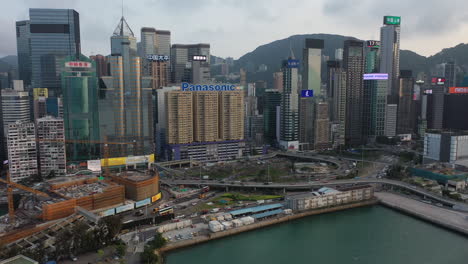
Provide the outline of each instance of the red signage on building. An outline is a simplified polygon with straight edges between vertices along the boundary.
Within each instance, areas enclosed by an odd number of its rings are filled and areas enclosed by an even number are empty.
[[[90,62],[76,61],[69,61],[71,62],[66,62],[65,65],[67,67],[72,67],[87,68],[91,68],[91,64],[92,65]]]
[[[449,93],[452,94],[468,94],[468,87],[449,87]]]

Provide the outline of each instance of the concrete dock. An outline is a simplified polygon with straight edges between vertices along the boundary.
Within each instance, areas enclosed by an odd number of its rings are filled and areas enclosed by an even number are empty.
[[[379,199],[380,203],[386,206],[403,212],[409,215],[416,217],[462,234],[468,236],[468,213],[456,211],[426,203],[403,196],[386,192],[375,192],[374,195]]]

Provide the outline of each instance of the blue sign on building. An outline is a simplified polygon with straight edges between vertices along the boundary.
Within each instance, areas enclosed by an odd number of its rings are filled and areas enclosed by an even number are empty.
[[[299,66],[299,60],[293,59],[288,59],[287,62],[287,68],[298,68]]]
[[[301,97],[313,97],[313,90],[301,90]]]

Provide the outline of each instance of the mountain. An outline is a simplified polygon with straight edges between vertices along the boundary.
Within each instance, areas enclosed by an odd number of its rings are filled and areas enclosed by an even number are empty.
[[[306,34],[302,35],[294,35],[284,39],[278,40],[272,42],[258,47],[254,50],[242,56],[235,62],[234,71],[238,71],[241,67],[248,71],[247,82],[253,82],[257,80],[266,80],[270,85],[272,82],[272,73],[280,70],[281,61],[289,57],[291,49],[296,58],[302,59],[302,52],[306,38],[324,39],[325,47],[322,54],[331,60],[335,59],[335,50],[339,48],[343,48],[344,41],[348,39],[358,39],[350,36],[326,34]],[[400,69],[405,70],[412,70],[414,78],[420,72],[424,72],[429,75],[432,68],[437,64],[449,61],[454,59],[458,67],[459,73],[456,79],[461,80],[461,76],[468,72],[468,44],[460,44],[454,47],[443,49],[441,52],[429,57],[422,56],[412,51],[406,50],[401,50],[400,55]],[[267,65],[267,71],[261,72],[257,71],[261,64]]]
[[[17,68],[17,56],[11,55],[0,58],[0,72],[7,72],[9,71]]]
[[[17,68],[17,56],[15,55],[10,55],[6,56],[2,58],[0,58],[0,62],[1,61],[5,62],[9,64],[15,68]]]

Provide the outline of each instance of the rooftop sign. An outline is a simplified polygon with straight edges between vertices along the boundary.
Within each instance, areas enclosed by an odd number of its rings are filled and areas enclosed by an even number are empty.
[[[65,63],[65,67],[72,67],[87,68],[91,68],[92,66],[93,65],[89,62],[77,61],[70,61]]]
[[[154,61],[169,61],[169,56],[165,55],[157,55],[151,54],[146,56],[147,60]]]
[[[388,78],[388,73],[368,73],[363,75],[363,80],[387,80]]]
[[[468,94],[468,87],[449,87],[449,93],[452,94]]]
[[[207,61],[207,56],[203,55],[194,55],[192,58],[193,61]]]
[[[301,90],[301,97],[313,97],[313,90]]]
[[[368,47],[376,47],[374,48],[380,47],[381,43],[380,41],[373,40],[370,40],[366,41],[367,48]]]
[[[386,25],[400,25],[401,17],[399,16],[384,16],[384,21],[382,22]]]
[[[287,62],[287,68],[298,68],[299,66],[299,60],[293,59],[288,59]]]
[[[219,85],[220,84],[212,85],[203,85],[197,84],[197,85],[184,82],[182,83],[181,84],[181,90],[184,91],[232,91],[236,90],[236,85],[229,84],[225,84]]]

